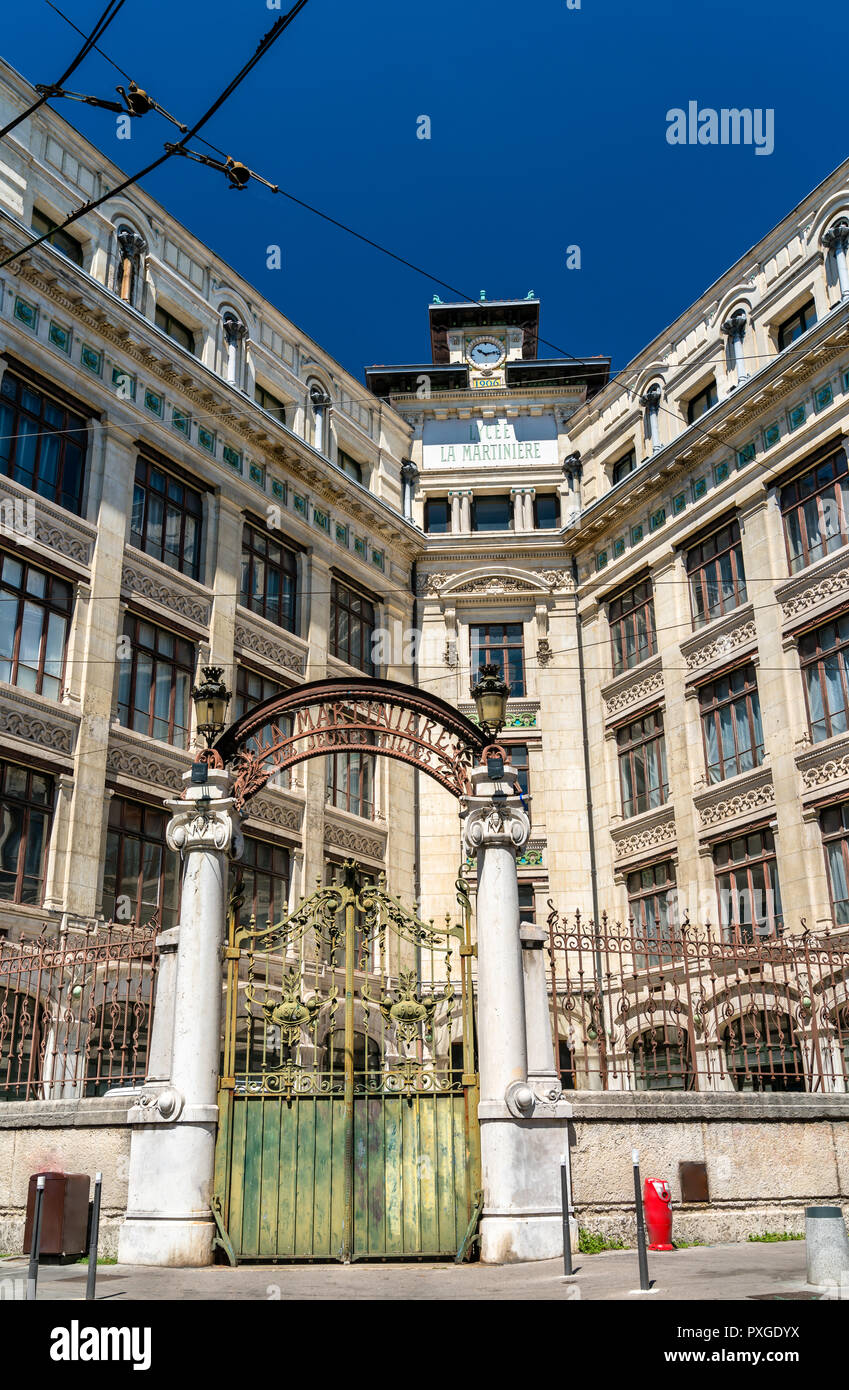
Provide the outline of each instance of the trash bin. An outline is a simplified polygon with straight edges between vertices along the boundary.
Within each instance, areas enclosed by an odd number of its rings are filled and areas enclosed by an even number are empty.
[[[78,1256],[86,1254],[90,1181],[87,1174],[70,1175],[60,1172],[45,1172],[31,1175],[29,1181],[24,1243],[24,1254],[30,1253],[35,1209],[37,1178],[44,1177],[44,1192],[42,1208],[40,1256]]]

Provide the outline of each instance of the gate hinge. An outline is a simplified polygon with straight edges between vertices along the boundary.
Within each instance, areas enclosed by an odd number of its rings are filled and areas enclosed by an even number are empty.
[[[477,957],[477,948],[475,944],[466,945],[464,944],[459,946],[459,953],[461,957]]]
[[[238,947],[226,945],[222,949],[222,960],[239,960],[241,953],[240,949]]]
[[[478,1077],[477,1073],[463,1073],[461,1077],[461,1084],[465,1087],[475,1087],[478,1083]]]
[[[235,1090],[235,1077],[220,1077],[219,1082],[219,1089],[233,1091]]]

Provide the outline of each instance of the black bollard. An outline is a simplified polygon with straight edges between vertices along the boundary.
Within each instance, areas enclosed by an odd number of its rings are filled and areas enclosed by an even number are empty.
[[[31,1245],[26,1292],[26,1300],[31,1301],[37,1299],[37,1288],[42,1220],[42,1212],[45,1182],[44,1176],[37,1176],[37,1182],[31,1241]]]
[[[641,1291],[649,1291],[650,1285],[647,1256],[639,1162],[639,1151],[633,1148],[632,1153],[634,1176],[637,1229],[637,1243]]]
[[[570,1219],[571,1215],[571,1188],[568,1153],[563,1155],[561,1163],[561,1187],[563,1234],[564,1274],[568,1276],[573,1275]]]
[[[96,1172],[95,1181],[88,1255],[88,1268],[86,1292],[86,1301],[93,1301],[96,1297],[95,1293],[99,1228],[102,1181],[102,1173]]]

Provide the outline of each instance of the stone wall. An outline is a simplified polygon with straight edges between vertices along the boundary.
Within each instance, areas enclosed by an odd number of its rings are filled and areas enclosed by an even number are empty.
[[[837,1204],[849,1215],[849,1096],[797,1094],[728,1095],[724,1094],[615,1093],[570,1092],[573,1190],[579,1226],[635,1245],[632,1148],[639,1148],[641,1176],[668,1180],[673,1198],[673,1237],[687,1241],[745,1241],[750,1234],[804,1230],[804,1207],[813,1203]],[[678,1163],[689,1160],[707,1163],[709,1202],[682,1204]]]
[[[0,1104],[0,1255],[22,1252],[29,1177],[34,1172],[49,1170],[89,1174],[93,1186],[95,1173],[101,1170],[103,1177],[99,1256],[116,1256],[118,1231],[126,1209],[130,1138],[127,1122],[127,1101],[113,1096],[93,1099]]]

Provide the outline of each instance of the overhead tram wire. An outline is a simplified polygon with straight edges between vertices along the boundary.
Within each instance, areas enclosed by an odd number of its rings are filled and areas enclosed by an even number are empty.
[[[99,197],[82,205],[49,232],[35,238],[0,262],[0,269],[15,261],[69,226],[81,217],[124,191],[161,166],[182,150],[182,146],[199,132],[225,103],[309,2],[309,0],[297,0],[289,12],[278,19],[260,42],[256,50],[203,115],[186,133],[178,144],[166,146],[164,153]]]
[[[110,0],[108,4],[89,35],[85,36],[85,41],[69,66],[51,87],[41,94],[38,100],[16,116],[0,132],[0,139],[4,138],[26,119],[43,106],[50,99],[52,92],[61,87],[68,78],[85,59],[124,5],[125,0]]]

